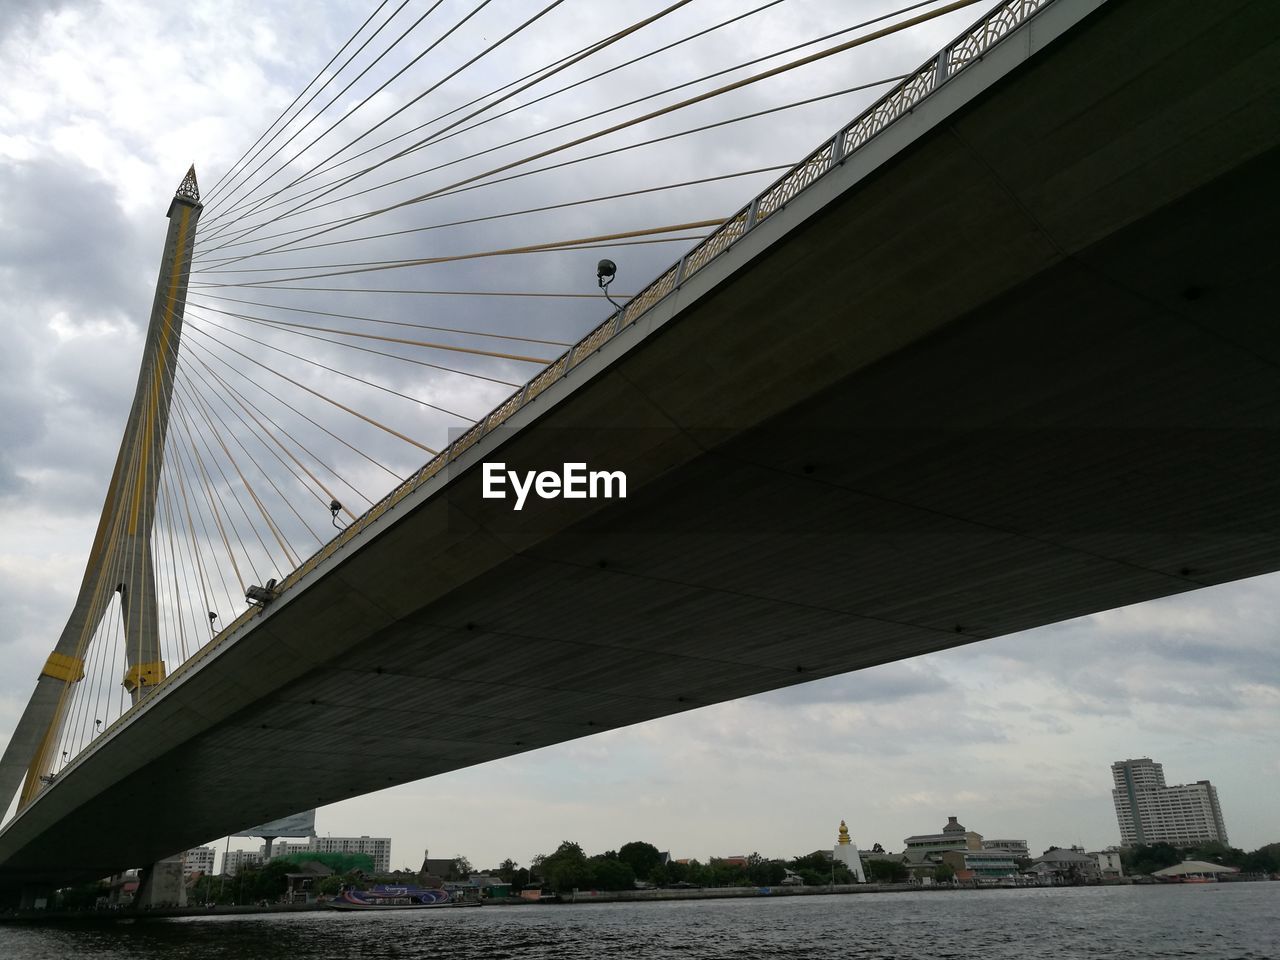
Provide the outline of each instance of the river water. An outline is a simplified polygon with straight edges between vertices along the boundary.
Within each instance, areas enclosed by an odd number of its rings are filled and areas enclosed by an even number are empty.
[[[333,912],[241,917],[201,917],[107,925],[38,928],[0,925],[0,956],[6,960],[63,960],[70,957],[115,960],[241,960],[346,960],[353,957],[404,960],[587,960],[615,957],[702,959],[721,958],[903,958],[1004,960],[1040,958],[1196,958],[1200,960],[1274,960],[1280,956],[1280,882],[1206,885],[892,893],[626,904],[544,905],[350,915]]]

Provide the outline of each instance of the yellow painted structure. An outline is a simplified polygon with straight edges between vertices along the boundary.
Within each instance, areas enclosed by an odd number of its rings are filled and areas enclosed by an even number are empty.
[[[122,681],[126,689],[133,693],[142,687],[153,686],[159,683],[166,675],[164,661],[155,661],[149,663],[135,664],[127,670]]]
[[[84,661],[77,657],[61,654],[55,651],[50,654],[42,671],[41,675],[65,682],[77,682],[84,678]]]

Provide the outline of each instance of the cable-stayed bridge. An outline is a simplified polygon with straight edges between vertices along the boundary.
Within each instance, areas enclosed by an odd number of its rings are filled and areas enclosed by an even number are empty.
[[[374,16],[222,180],[202,195],[192,171],[176,195],[137,390],[78,601],[0,766],[4,800],[18,790],[18,813],[0,832],[0,883],[47,884],[101,876],[286,813],[642,720],[1280,567],[1276,530],[1280,339],[1269,319],[1269,224],[1255,213],[1275,201],[1277,30],[1268,4],[1110,0],[1005,0],[921,65],[888,78],[881,96],[796,165],[629,183],[588,199],[543,194],[521,182],[532,170],[573,169],[613,151],[612,134],[637,128],[636,148],[683,132],[646,127],[974,5],[919,3],[763,63],[745,62],[639,109],[551,143],[465,141],[463,157],[438,161],[426,150],[569,81],[569,70],[652,26],[642,20],[443,115],[419,114],[435,86],[333,152],[325,109],[351,110],[332,87],[390,21]],[[693,245],[576,342],[545,333],[548,312],[604,300],[565,289],[495,290],[493,264],[583,250],[643,250],[695,236]],[[484,462],[524,471],[578,462],[627,475],[626,499],[510,501],[482,497]],[[624,229],[564,229],[578,208],[615,205],[780,175],[735,212],[633,222]],[[436,311],[387,308],[389,301],[455,297],[520,306],[519,324],[429,324]],[[466,286],[433,290],[370,283],[441,266]],[[475,205],[482,187],[516,183],[512,210]],[[547,215],[551,239],[515,234],[514,219]],[[504,306],[466,311],[467,321],[511,315]],[[862,84],[812,92],[797,103],[845,94]],[[731,123],[696,115],[690,132]],[[453,246],[429,238],[462,229]]]

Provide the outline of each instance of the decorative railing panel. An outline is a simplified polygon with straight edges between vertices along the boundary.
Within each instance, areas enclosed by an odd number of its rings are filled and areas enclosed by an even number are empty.
[[[620,327],[626,326],[633,322],[653,305],[675,290],[679,279],[680,262],[670,268],[656,281],[652,283],[628,302],[624,308]]]
[[[697,247],[685,258],[683,279],[687,279],[722,253],[734,242],[746,233],[748,224],[748,211],[743,211],[727,221]]]
[[[945,52],[948,76],[954,75],[965,67],[979,59],[998,42],[1022,24],[1032,15],[1049,4],[1053,0],[1008,0],[996,8],[972,29],[950,45]]]
[[[575,366],[598,349],[614,335],[616,328],[616,313],[596,328],[573,348],[570,367]]]
[[[562,377],[568,368],[568,353],[550,365],[529,383],[526,393],[526,402],[532,400]]]
[[[826,144],[790,172],[777,184],[761,196],[756,206],[756,214],[757,222],[764,219],[781,208],[791,199],[827,172],[831,166],[832,156],[836,143],[833,139]]]
[[[485,434],[485,425],[483,419],[451,443],[440,455],[446,455],[449,460],[455,459],[476,443]]]
[[[424,483],[439,472],[444,466],[447,460],[442,456],[437,456],[430,461],[417,473],[413,479],[413,485],[414,489]]]
[[[486,432],[490,431],[503,423],[521,407],[524,390],[520,389],[486,418],[485,423]]]
[[[879,100],[852,125],[847,130],[844,141],[845,154],[853,152],[907,113],[937,87],[937,61],[930,61],[887,95]]]

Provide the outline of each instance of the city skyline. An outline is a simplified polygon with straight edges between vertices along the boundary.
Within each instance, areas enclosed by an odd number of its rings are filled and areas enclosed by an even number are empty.
[[[421,847],[490,867],[509,855],[523,864],[570,838],[595,853],[638,839],[699,859],[756,849],[770,857],[830,847],[833,826],[844,818],[859,848],[890,847],[954,814],[984,837],[1026,837],[1034,852],[1054,844],[1098,849],[1119,842],[1106,766],[1119,756],[1158,756],[1181,776],[1205,777],[1217,785],[1233,845],[1251,849],[1280,836],[1273,800],[1280,773],[1273,729],[1280,714],[1280,658],[1274,640],[1280,621],[1280,576],[1274,575],[1112,611],[614,731],[320,808],[325,833],[393,837],[393,867],[411,865]],[[223,167],[306,80],[305,71],[328,57],[361,8],[330,9],[300,27],[268,11],[242,10],[240,34],[202,13],[96,9],[70,2],[51,15],[34,6],[0,28],[0,54],[13,95],[0,145],[0,292],[7,349],[0,362],[5,419],[0,450],[0,648],[0,737],[6,740],[65,616],[80,573],[134,376],[167,193],[195,154],[200,169]],[[147,73],[145,64],[124,69],[131,43],[162,50],[173,37],[199,34],[206,47],[200,63],[222,63],[221,72]],[[210,115],[182,124],[144,95],[160,81],[175,85],[174,101],[207,105]],[[806,149],[851,110],[847,104],[810,116],[793,134]],[[915,64],[956,30],[954,19],[912,40],[902,59]],[[295,37],[295,55],[281,58],[265,37]],[[178,128],[182,136],[156,141],[153,129]]]
[[[898,851],[898,844],[876,841],[860,847],[842,819],[836,832],[836,854],[850,847],[865,854],[875,846],[882,846],[885,854],[955,848],[957,840],[974,850],[1004,852],[1010,856],[1033,858],[1057,849],[1110,851],[1152,843],[1168,843],[1176,847],[1188,848],[1204,843],[1217,842],[1229,845],[1215,790],[1206,779],[1192,784],[1166,785],[1161,764],[1143,758],[1114,762],[1111,767],[1116,788],[1112,791],[1121,837],[1121,842],[1087,847],[1078,843],[1066,844],[1050,843],[1037,855],[1035,845],[1021,838],[1001,837],[966,829],[955,815],[948,815],[947,821],[937,832],[904,837],[901,842],[905,851]],[[1147,836],[1137,840],[1121,809],[1121,784],[1125,783],[1124,771],[1137,768],[1136,780],[1141,788],[1175,792],[1190,787],[1204,787],[1213,792],[1215,822],[1207,825],[1208,832],[1183,829],[1159,834],[1149,831]],[[391,867],[393,838],[370,837],[367,833],[357,837],[335,837],[330,833],[323,836],[317,834],[301,840],[277,840],[272,847],[272,858],[313,850],[321,852],[348,852],[365,852],[370,843],[377,844],[381,856],[375,869],[384,873]],[[238,846],[228,854],[237,866],[256,857],[261,861],[267,849],[265,842],[255,848]],[[695,859],[706,864],[715,859],[743,858],[749,854],[745,848],[740,852],[681,857],[677,852],[665,851],[674,859]],[[481,872],[498,867],[502,860],[491,864],[471,863],[474,871]],[[806,855],[811,851],[765,857],[777,860]],[[471,860],[467,852],[457,852],[456,856]],[[200,851],[219,848],[202,845]],[[412,866],[394,868],[413,871]]]
[[[802,807],[817,819],[829,808],[848,823],[850,835],[860,850],[869,850],[877,842],[890,851],[900,850],[912,834],[936,832],[952,814],[985,839],[1024,838],[1033,857],[1053,847],[1101,850],[1122,844],[1112,793],[1109,761],[1103,756],[1075,761],[1070,769],[1091,772],[1093,781],[1086,790],[1068,787],[1071,777],[1052,780],[1053,787],[1013,777],[1001,782],[1011,791],[1021,792],[1027,798],[1023,803],[999,802],[1004,789],[983,794],[969,789],[952,792],[913,790],[836,806],[815,800]],[[743,824],[740,833],[722,829],[719,817],[698,822],[696,831],[682,825],[664,832],[638,825],[624,836],[617,830],[606,808],[594,817],[581,803],[562,796],[548,798],[549,807],[567,803],[574,812],[569,817],[588,826],[584,830],[553,832],[566,821],[547,815],[548,830],[536,842],[520,839],[505,843],[492,838],[453,850],[428,831],[412,830],[404,844],[393,834],[393,867],[416,868],[413,838],[424,838],[436,856],[465,855],[477,868],[492,867],[509,856],[526,867],[534,855],[551,853],[562,839],[578,841],[592,855],[634,840],[648,841],[676,856],[702,860],[757,851],[769,858],[797,856],[830,845],[826,829],[780,830],[769,814],[755,818],[747,808],[733,811],[732,819]],[[1001,645],[1022,642],[1043,631],[1069,626],[1057,625],[1037,631],[991,640],[939,654],[847,675],[692,712],[708,735],[705,757],[716,752],[709,744],[726,735],[726,718],[713,716],[717,711],[767,715],[781,708],[769,698],[795,697],[808,686],[812,701],[796,712],[811,715],[839,708],[823,686],[872,689],[879,683],[896,688],[895,699],[909,704],[933,690],[928,662],[955,655],[966,671],[1008,655]],[[615,755],[619,768],[626,768],[633,758],[644,755],[653,763],[652,744],[662,739],[664,731],[646,729],[664,724],[676,729],[678,717],[597,735],[594,739],[615,738],[623,743],[599,747],[588,755],[589,739],[491,763],[370,796],[394,797],[397,804],[418,797],[455,802],[442,794],[453,779],[465,795],[477,790],[480,784],[505,780],[509,773],[502,765],[516,763],[527,766],[520,780],[539,783],[537,755],[556,751],[597,761]],[[1273,841],[1274,823],[1266,796],[1246,789],[1239,809],[1242,826],[1231,831],[1231,845],[1248,851]],[[365,797],[322,808],[316,818],[324,834],[349,835],[369,832],[359,819]],[[1201,757],[1197,770],[1212,774],[1207,779],[1219,782],[1214,770],[1222,771],[1223,782],[1251,784],[1249,769],[1243,765],[1215,763],[1212,743],[1199,746],[1193,753],[1190,745],[1182,744],[1182,755]],[[1111,713],[1097,723],[1039,731],[1034,743],[1068,736],[1078,731],[1105,742]],[[701,781],[702,806],[726,805],[747,791],[742,786]],[[1038,805],[1062,796],[1073,797],[1071,818],[1056,817],[1064,826],[1052,826],[1050,817],[1037,816]],[[884,811],[900,803],[915,812],[908,814],[883,812],[864,817],[838,812],[861,805],[873,811]],[[772,847],[754,838],[780,833],[792,839]],[[1232,793],[1224,790],[1223,818],[1234,822]],[[998,777],[1006,772],[997,754],[986,769]],[[782,777],[795,776],[795,770],[784,767],[781,754],[772,753]],[[232,840],[232,848],[257,849],[257,842]],[[709,833],[721,839],[705,842],[692,838],[695,832]],[[822,757],[827,762],[838,759],[838,749]],[[949,795],[958,802],[931,806]],[[1030,765],[1030,769],[1052,769],[1050,763]],[[571,762],[561,758],[552,758],[551,764]],[[1177,597],[1156,603],[1171,606]],[[640,809],[655,806],[647,798]],[[616,785],[621,792],[628,788],[625,782]],[[1092,617],[1070,622],[1078,626]],[[812,783],[825,779],[816,777],[802,782]],[[882,827],[898,823],[898,830]],[[995,748],[988,742],[983,753]],[[1138,750],[1135,754],[1162,753]],[[919,687],[909,694],[907,686]],[[1081,810],[1082,799],[1090,805]]]

